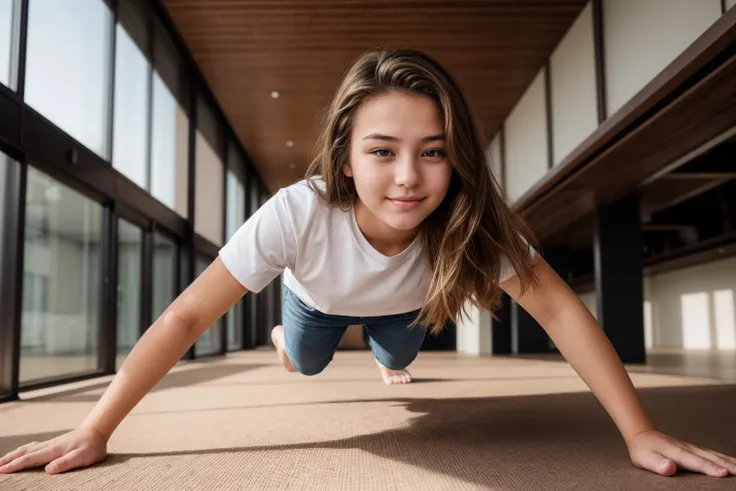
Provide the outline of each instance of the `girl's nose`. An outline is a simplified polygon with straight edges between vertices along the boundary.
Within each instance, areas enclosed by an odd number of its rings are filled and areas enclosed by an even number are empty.
[[[399,186],[410,187],[416,186],[420,180],[420,176],[418,170],[418,160],[412,156],[409,156],[402,159],[398,159],[396,162],[395,179],[395,184]]]

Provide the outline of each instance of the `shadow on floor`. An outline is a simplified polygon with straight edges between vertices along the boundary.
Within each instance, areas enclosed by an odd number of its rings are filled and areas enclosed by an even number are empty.
[[[733,489],[736,478],[716,479],[693,473],[679,473],[674,479],[664,478],[636,468],[630,463],[625,446],[615,426],[591,392],[527,396],[456,399],[414,399],[404,398],[358,401],[354,399],[321,403],[331,405],[384,402],[399,404],[415,415],[410,424],[391,430],[337,440],[266,446],[255,446],[174,452],[111,455],[101,466],[118,466],[134,459],[188,455],[223,455],[235,453],[274,452],[274,458],[289,459],[290,453],[324,449],[358,449],[393,461],[443,474],[472,484],[504,489],[540,489],[543,482],[545,489]],[[638,390],[646,408],[661,430],[677,438],[736,457],[736,385],[720,386],[643,389]],[[0,455],[31,440],[45,440],[59,433],[45,433],[20,437],[0,438]]]
[[[208,364],[203,362],[191,364],[200,364],[194,369],[169,372],[150,392],[154,392],[167,389],[185,387],[206,383],[222,378],[265,367],[271,365],[247,364],[236,364],[232,363],[217,365]],[[110,380],[73,389],[63,390],[47,395],[21,401],[25,403],[32,403],[53,401],[58,402],[95,402],[100,399],[100,394],[86,394],[89,392],[108,387]]]

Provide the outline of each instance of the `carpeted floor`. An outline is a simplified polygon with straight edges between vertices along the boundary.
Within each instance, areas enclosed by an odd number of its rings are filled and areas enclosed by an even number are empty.
[[[376,489],[448,490],[463,489],[519,490],[736,490],[736,478],[718,479],[688,472],[666,479],[633,467],[616,428],[574,371],[566,363],[505,358],[471,358],[449,353],[423,352],[412,368],[418,383],[405,386],[384,386],[368,352],[339,352],[329,369],[315,377],[288,374],[278,366],[273,351],[256,351],[176,367],[135,409],[112,437],[107,461],[91,468],[58,476],[47,476],[41,469],[0,477],[0,490],[97,490]],[[664,432],[736,456],[736,385],[715,381],[638,373],[632,375],[651,414]],[[26,442],[54,437],[80,423],[107,384],[100,380],[35,394],[32,400],[0,405],[0,455]]]

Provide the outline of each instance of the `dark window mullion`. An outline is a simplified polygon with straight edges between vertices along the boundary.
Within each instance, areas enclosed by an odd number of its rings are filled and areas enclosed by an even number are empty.
[[[222,124],[218,122],[221,128],[220,135],[221,135],[220,142],[222,149],[221,153],[222,157],[222,184],[223,188],[222,199],[222,238],[223,244],[227,237],[227,219],[228,213],[227,206],[228,192],[227,179],[229,160],[229,156],[230,150],[228,142],[227,132]],[[222,354],[227,353],[228,349],[229,332],[228,325],[228,316],[232,314],[228,311],[222,317],[220,322],[221,342],[220,350]]]
[[[142,335],[152,323],[153,293],[153,263],[154,241],[154,228],[150,227],[143,231],[141,271],[141,284],[140,293],[141,297],[140,324],[140,329],[139,334]]]
[[[109,64],[108,70],[107,105],[107,145],[106,160],[111,163],[113,159],[114,131],[115,97],[116,54],[117,32],[118,8],[117,6],[118,2],[114,2],[110,7],[111,11],[110,38],[110,42],[108,62]]]
[[[115,372],[117,348],[117,327],[118,279],[118,240],[119,220],[118,215],[114,206],[104,208],[102,216],[103,222],[102,226],[101,263],[100,273],[101,277],[102,293],[99,298],[100,304],[99,308],[98,325],[99,340],[98,347],[98,366],[103,373],[110,374]]]
[[[29,0],[22,0],[20,3],[21,7],[19,32],[18,41],[18,72],[16,82],[17,88],[17,92],[21,100],[24,100],[27,59],[28,16],[29,6]]]
[[[12,162],[5,170],[4,188],[1,196],[4,201],[2,221],[3,230],[2,237],[2,258],[0,280],[0,293],[2,297],[0,304],[0,351],[2,351],[0,370],[0,398],[7,397],[15,400],[18,396],[19,388],[21,333],[22,295],[24,266],[25,222],[27,175],[27,165]]]

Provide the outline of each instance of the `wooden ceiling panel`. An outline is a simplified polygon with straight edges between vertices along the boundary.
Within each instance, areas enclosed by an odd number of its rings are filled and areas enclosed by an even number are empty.
[[[350,63],[363,52],[373,48],[410,48],[424,51],[435,57],[452,72],[478,113],[488,138],[492,137],[588,0],[517,0],[467,1],[410,0],[396,1],[300,0],[163,0],[164,4],[226,115],[271,191],[291,183],[300,177],[311,159],[321,114]],[[281,98],[271,99],[271,91],[278,91]],[[286,147],[286,140],[294,141],[294,147]]]

